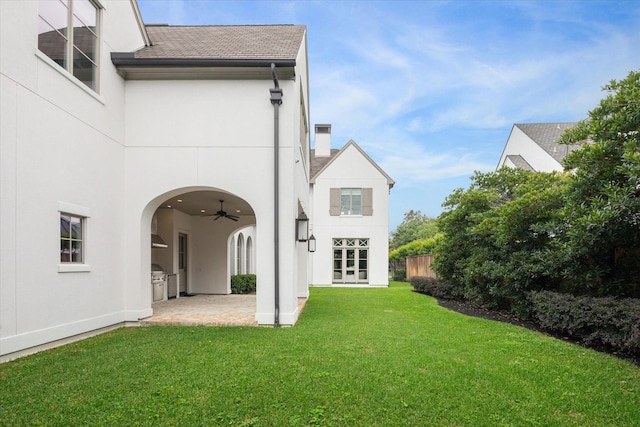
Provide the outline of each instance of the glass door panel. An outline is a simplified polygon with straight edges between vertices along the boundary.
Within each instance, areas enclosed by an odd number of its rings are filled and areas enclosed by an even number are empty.
[[[345,273],[347,282],[355,282],[355,250],[349,248],[346,252],[346,269]]]
[[[342,263],[343,253],[342,249],[334,249],[333,274],[333,281],[342,281],[343,277],[343,268]]]

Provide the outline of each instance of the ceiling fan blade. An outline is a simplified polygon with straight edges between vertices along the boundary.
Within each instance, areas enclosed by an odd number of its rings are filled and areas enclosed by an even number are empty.
[[[227,218],[233,221],[238,221],[238,218],[231,216],[227,216]]]
[[[219,218],[223,216],[224,215],[217,215],[214,219],[214,220],[218,220]]]

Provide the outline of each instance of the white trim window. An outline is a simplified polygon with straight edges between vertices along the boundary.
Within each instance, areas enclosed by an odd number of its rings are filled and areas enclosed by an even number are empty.
[[[100,16],[100,7],[94,0],[40,0],[39,5],[38,36],[38,49],[48,57],[92,90],[98,93]]]
[[[368,277],[369,239],[359,238],[333,238],[333,283],[356,284],[368,283]]]
[[[59,247],[60,251],[59,266],[59,272],[67,272],[90,271],[90,267],[87,263],[87,220],[90,215],[89,209],[80,206],[59,202],[60,232]]]
[[[341,188],[341,215],[362,215],[362,188]]]
[[[60,213],[60,264],[84,264],[85,243],[84,239],[85,233],[85,217],[74,215],[66,213]]]

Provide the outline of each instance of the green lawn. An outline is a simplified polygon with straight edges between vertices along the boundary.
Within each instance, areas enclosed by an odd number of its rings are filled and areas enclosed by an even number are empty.
[[[512,325],[468,317],[439,307],[433,298],[414,293],[406,283],[393,283],[389,289],[353,289],[311,288],[311,296],[298,324],[292,328],[220,327],[152,327],[126,328],[0,365],[0,425],[99,425],[132,426],[136,425],[337,426],[640,426],[640,369],[633,364]]]

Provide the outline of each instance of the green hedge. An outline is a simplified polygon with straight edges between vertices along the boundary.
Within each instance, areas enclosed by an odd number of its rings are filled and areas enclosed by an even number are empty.
[[[244,274],[242,275],[235,275],[231,276],[231,294],[254,294],[256,291],[256,274]]]
[[[410,283],[416,292],[423,293],[441,299],[453,299],[454,297],[452,294],[453,286],[434,278],[423,276],[414,276],[410,279]]]
[[[389,260],[394,261],[403,260],[410,256],[428,254],[433,253],[435,247],[439,240],[443,239],[445,235],[439,233],[434,236],[429,238],[416,240],[399,247],[389,253]]]
[[[621,352],[640,356],[640,299],[618,299],[611,297],[594,297],[576,296],[548,291],[530,292],[529,298],[532,304],[533,317],[546,329],[568,335],[590,346],[604,345]]]

